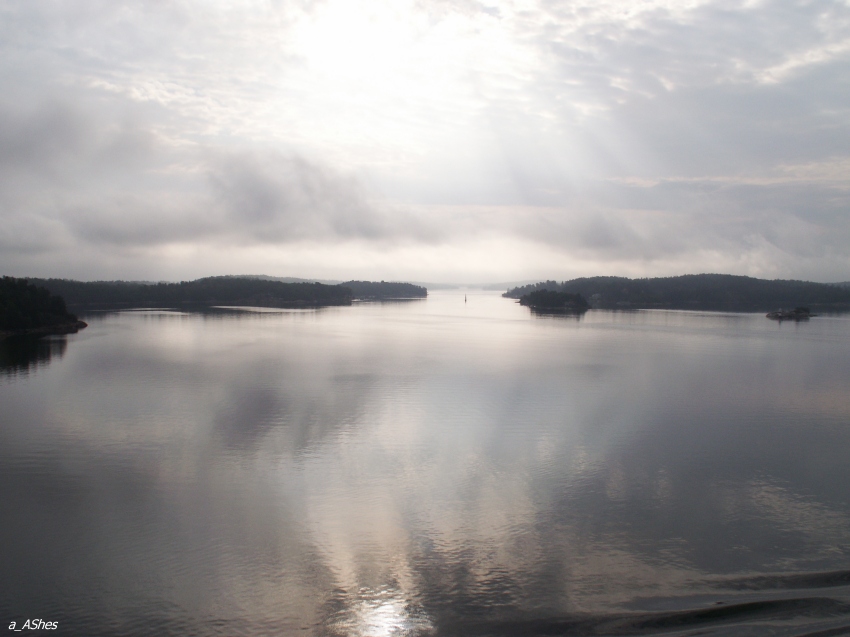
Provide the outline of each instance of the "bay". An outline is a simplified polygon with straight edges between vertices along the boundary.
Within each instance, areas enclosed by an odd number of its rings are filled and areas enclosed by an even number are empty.
[[[763,635],[846,634],[850,625],[850,316],[836,315],[780,325],[759,315],[654,311],[590,311],[579,317],[539,316],[494,292],[435,291],[425,300],[309,310],[221,308],[205,312],[131,311],[87,315],[88,329],[63,338],[0,342],[0,540],[2,544],[2,619],[20,623],[31,617],[58,622],[57,635],[371,635],[718,634]]]

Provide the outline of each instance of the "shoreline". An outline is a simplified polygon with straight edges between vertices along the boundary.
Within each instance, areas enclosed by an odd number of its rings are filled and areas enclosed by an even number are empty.
[[[10,337],[23,336],[31,336],[39,338],[44,336],[70,334],[76,333],[81,329],[83,329],[89,325],[83,321],[77,321],[74,322],[40,327],[14,330],[0,330],[0,341]]]

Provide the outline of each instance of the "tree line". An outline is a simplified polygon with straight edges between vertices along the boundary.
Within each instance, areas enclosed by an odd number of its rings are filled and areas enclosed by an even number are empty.
[[[536,310],[572,312],[583,312],[589,308],[587,301],[583,298],[581,294],[575,294],[559,291],[544,289],[540,290],[535,290],[521,296],[520,299],[520,304]]]
[[[60,296],[50,293],[47,289],[32,284],[25,280],[4,276],[0,281],[0,331],[9,332],[22,332],[57,326],[71,326],[78,323],[77,316],[67,311],[65,302]]]
[[[208,277],[192,281],[150,283],[118,281],[103,281],[85,282],[62,279],[30,279],[31,282],[42,286],[54,294],[61,295],[71,307],[83,309],[104,309],[138,307],[170,307],[227,305],[278,307],[310,307],[334,305],[350,305],[353,295],[350,289],[340,286],[317,283],[288,283],[252,278]]]
[[[368,300],[424,298],[427,297],[427,288],[409,283],[397,282],[380,282],[358,281],[353,280],[340,284],[352,290],[355,299]]]
[[[176,283],[164,282],[95,281],[87,282],[64,279],[28,279],[31,283],[44,287],[52,294],[62,296],[70,307],[82,309],[108,309],[138,307],[227,306],[294,307],[314,307],[350,305],[353,299],[418,298],[427,296],[426,288],[406,283],[356,281],[335,285],[312,282],[287,282],[257,277],[218,276]]]
[[[631,279],[623,277],[598,277],[580,278],[562,282],[548,281],[517,287],[507,291],[503,296],[518,299],[532,292],[543,290],[578,294],[587,299],[592,307],[605,308],[653,308],[722,311],[767,311],[779,308],[789,308],[804,306],[821,309],[850,309],[850,290],[837,285],[793,280],[765,280],[744,276],[717,274],[700,274],[670,277]]]

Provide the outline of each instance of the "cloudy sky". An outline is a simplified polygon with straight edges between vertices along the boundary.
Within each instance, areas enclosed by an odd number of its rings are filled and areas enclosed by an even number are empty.
[[[226,273],[262,273],[285,276],[481,282],[610,274],[640,276],[718,272],[827,281],[850,280],[850,2],[838,0],[502,0],[0,0],[0,273],[13,275],[175,280]]]

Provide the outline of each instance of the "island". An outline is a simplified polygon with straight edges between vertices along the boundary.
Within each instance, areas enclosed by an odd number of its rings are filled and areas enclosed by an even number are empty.
[[[0,339],[19,335],[39,337],[49,335],[74,333],[87,326],[85,322],[78,320],[77,316],[67,311],[65,301],[59,296],[51,294],[46,288],[34,285],[26,280],[5,276],[0,281]]]
[[[69,307],[79,310],[96,310],[142,308],[180,308],[226,306],[245,306],[287,308],[311,308],[329,306],[351,305],[353,295],[351,290],[342,286],[306,282],[292,283],[249,277],[245,278],[223,276],[202,278],[193,281],[161,282],[98,281],[86,282],[62,279],[29,279],[33,283],[41,285],[54,294],[60,294],[66,301]]]
[[[87,282],[63,279],[28,279],[31,283],[44,287],[53,294],[61,295],[70,307],[79,311],[142,308],[183,308],[229,306],[287,308],[314,308],[351,305],[353,300],[378,300],[422,298],[428,295],[425,288],[407,283],[355,281],[342,284],[300,280],[286,280],[258,275],[238,276],[203,277],[194,281],[168,282],[107,281]]]
[[[627,310],[632,309],[663,309],[742,312],[767,312],[779,307],[806,307],[821,311],[850,311],[850,289],[834,284],[789,280],[766,280],[743,276],[719,274],[698,274],[668,277],[632,279],[621,277],[588,277],[559,282],[551,280],[513,288],[504,293],[505,297],[517,299],[536,291],[543,290],[579,294],[594,308]]]
[[[553,313],[576,314],[582,313],[588,310],[589,306],[586,300],[579,294],[573,294],[565,292],[553,291],[546,289],[533,291],[520,297],[519,301],[521,305],[527,306],[533,310],[542,313]]]
[[[793,310],[779,310],[767,313],[766,317],[771,319],[780,321],[787,320],[792,320],[796,321],[807,320],[811,317],[816,315],[811,313],[810,309],[806,307],[797,307]]]

